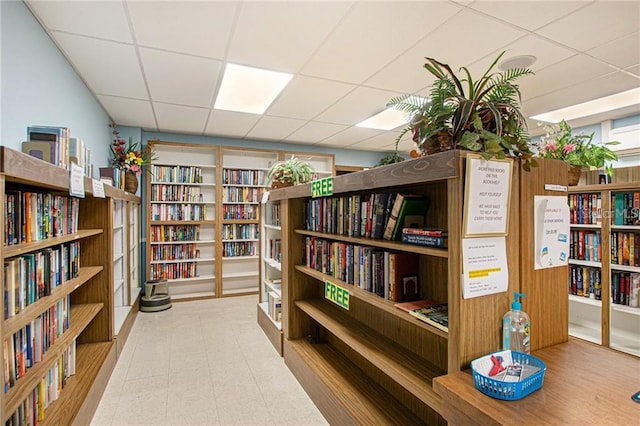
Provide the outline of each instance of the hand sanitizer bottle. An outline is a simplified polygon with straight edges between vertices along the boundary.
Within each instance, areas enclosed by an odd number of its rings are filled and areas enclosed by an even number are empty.
[[[511,305],[511,310],[506,313],[503,318],[503,350],[510,350],[530,354],[530,319],[527,313],[523,312],[519,298],[527,296],[525,294],[514,292],[514,300]]]

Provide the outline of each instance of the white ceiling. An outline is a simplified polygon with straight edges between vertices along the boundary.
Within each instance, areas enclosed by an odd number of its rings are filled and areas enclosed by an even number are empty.
[[[506,50],[505,59],[524,54],[538,57],[532,68],[536,74],[520,80],[524,115],[529,116],[640,86],[640,1],[337,1],[86,1],[29,1],[25,2],[111,117],[118,124],[154,131],[275,141],[389,152],[401,127],[388,132],[353,127],[357,123],[385,109],[385,103],[398,94],[427,94],[432,80],[422,66],[426,55],[457,68],[468,65],[473,75],[481,74],[501,51]],[[212,109],[226,62],[295,74],[290,83],[263,116]],[[639,106],[570,122],[574,127],[640,113]],[[528,123],[531,135],[542,133],[536,122]],[[399,148],[405,152],[412,148],[408,135]]]

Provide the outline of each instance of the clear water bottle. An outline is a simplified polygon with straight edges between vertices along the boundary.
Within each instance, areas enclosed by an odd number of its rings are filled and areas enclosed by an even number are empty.
[[[514,300],[511,305],[511,310],[506,313],[503,318],[503,350],[510,350],[530,354],[530,319],[527,313],[523,312],[519,298],[526,297],[526,294],[514,292]]]

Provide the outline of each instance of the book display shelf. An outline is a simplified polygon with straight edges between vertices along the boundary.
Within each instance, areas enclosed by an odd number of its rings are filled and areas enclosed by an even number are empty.
[[[520,261],[520,253],[525,250],[520,238],[520,225],[533,226],[533,193],[544,194],[540,183],[547,179],[554,182],[566,181],[566,172],[554,175],[559,162],[554,162],[527,176],[516,166],[513,172],[506,259],[509,276],[507,292],[468,299],[462,299],[462,263],[461,259],[465,164],[466,152],[450,151],[387,166],[334,177],[332,201],[357,195],[365,199],[373,194],[390,193],[416,194],[431,200],[425,219],[424,227],[448,231],[448,248],[419,246],[381,239],[351,236],[348,231],[308,230],[311,184],[275,190],[270,193],[270,201],[281,203],[283,325],[285,362],[330,423],[393,424],[444,424],[442,399],[432,388],[433,378],[469,367],[471,360],[496,350],[501,343],[501,318],[509,309],[509,296],[514,290],[531,293],[529,310],[549,336],[532,335],[534,349],[566,340],[566,307],[550,314],[542,308],[549,300],[558,297],[557,291],[538,291],[542,283],[566,278],[566,268],[556,268],[543,274],[533,273],[533,266]],[[432,326],[394,306],[394,301],[335,276],[309,266],[306,257],[313,249],[312,239],[330,241],[338,257],[342,247],[351,245],[382,252],[399,253],[415,253],[419,298],[448,304],[448,331]],[[353,267],[347,249],[345,268]],[[342,299],[331,296],[335,284]]]
[[[280,206],[280,201],[268,201],[261,206],[261,242],[260,255],[261,259],[260,270],[260,283],[259,302],[257,310],[258,322],[261,327],[280,355],[282,355],[282,237],[282,228]]]
[[[6,225],[2,231],[3,239],[2,256],[6,272],[2,276],[4,297],[0,301],[3,313],[0,329],[3,339],[3,367],[1,375],[4,388],[0,396],[0,404],[3,423],[10,419],[18,424],[28,418],[51,424],[89,424],[117,359],[115,332],[116,288],[129,274],[127,267],[120,269],[127,275],[115,277],[120,271],[112,255],[119,252],[114,243],[119,238],[115,205],[130,202],[140,203],[140,198],[105,185],[106,198],[93,197],[91,179],[84,178],[85,198],[69,197],[69,171],[2,146],[0,183],[4,196],[2,207]],[[121,237],[127,241],[126,233]]]
[[[217,295],[216,264],[216,219],[217,147],[208,145],[196,145],[155,141],[148,142],[158,157],[150,166],[147,185],[148,202],[147,207],[147,277],[151,280],[168,280],[170,296],[176,300],[202,297],[213,297]]]
[[[640,210],[640,167],[614,169],[613,184],[588,184],[596,179],[588,173],[583,180],[586,184],[570,188],[569,201],[571,213],[572,254],[568,287],[569,291],[569,332],[572,336],[640,357],[640,222],[638,214]]]

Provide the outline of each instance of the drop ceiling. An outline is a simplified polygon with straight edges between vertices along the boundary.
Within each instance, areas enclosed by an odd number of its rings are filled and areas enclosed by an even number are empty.
[[[386,102],[398,94],[427,94],[432,80],[422,66],[427,55],[457,68],[467,65],[475,76],[483,71],[501,51],[506,51],[505,59],[520,55],[533,55],[538,59],[531,67],[536,73],[520,80],[523,112],[527,117],[640,86],[640,1],[369,1],[357,2],[335,1],[203,1],[26,1],[30,9],[113,120],[120,125],[140,127],[148,131],[238,138],[389,152],[402,128],[384,131],[354,127],[359,122],[385,109]],[[262,116],[212,109],[227,62],[294,74],[293,79]],[[640,113],[638,105],[570,122],[574,127]],[[399,146],[403,152],[412,149],[408,134]],[[538,123],[529,121],[531,135],[542,133]]]

